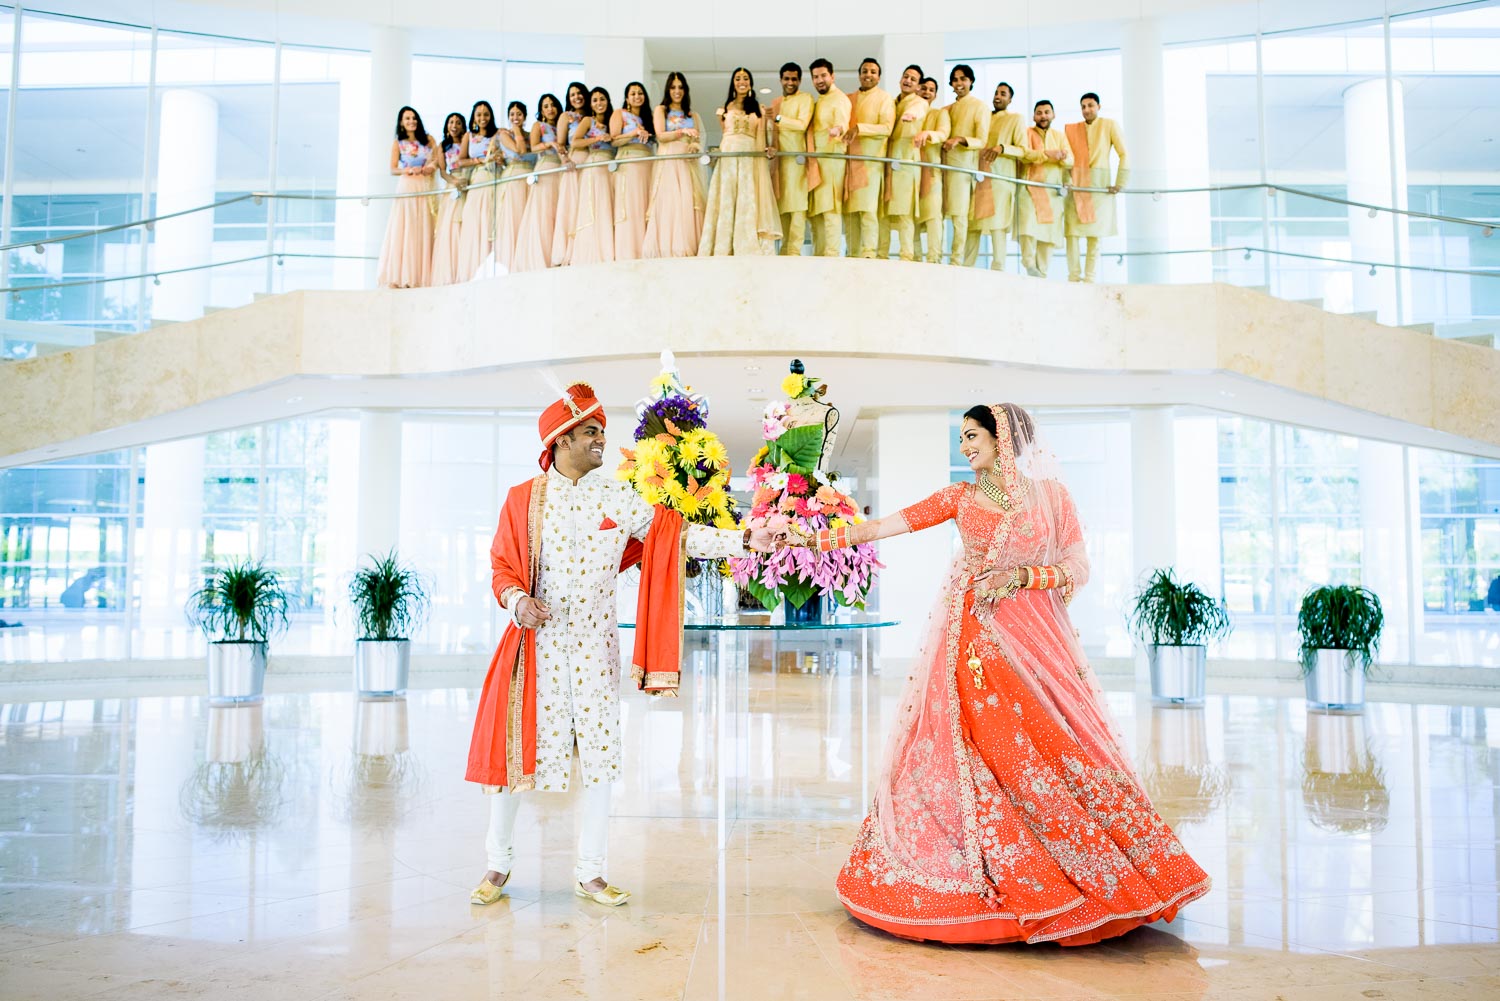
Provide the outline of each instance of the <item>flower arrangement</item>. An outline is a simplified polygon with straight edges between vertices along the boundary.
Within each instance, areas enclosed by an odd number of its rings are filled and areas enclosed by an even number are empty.
[[[650,394],[636,404],[639,421],[634,433],[634,448],[622,448],[623,461],[616,471],[617,478],[630,483],[647,502],[679,511],[689,523],[733,529],[739,523],[734,501],[727,491],[731,474],[727,451],[721,440],[707,428],[708,402],[682,383],[671,352],[663,352],[661,373],[652,381]]]
[[[824,441],[823,424],[793,426],[789,401],[768,404],[762,417],[763,446],[753,459],[748,473],[754,490],[750,516],[752,525],[764,524],[778,530],[792,525],[804,535],[815,535],[819,529],[858,524],[864,521],[854,501],[817,473]],[[756,553],[729,561],[735,581],[771,611],[783,601],[798,610],[814,595],[830,596],[843,605],[862,609],[880,565],[873,546],[866,544],[827,552],[793,546],[771,554]],[[820,398],[827,388],[796,365],[781,386],[791,400],[803,397]]]

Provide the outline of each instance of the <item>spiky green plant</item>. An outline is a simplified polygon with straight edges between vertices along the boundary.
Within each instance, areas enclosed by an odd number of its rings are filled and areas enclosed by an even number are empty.
[[[242,559],[212,569],[203,584],[189,596],[187,616],[212,640],[239,642],[265,642],[288,626],[289,597],[279,574],[258,560]]]
[[[1146,585],[1136,596],[1130,619],[1133,630],[1143,643],[1161,646],[1198,646],[1226,637],[1232,631],[1232,623],[1223,605],[1192,583],[1177,581],[1171,568],[1163,568],[1153,572]]]
[[[429,596],[423,579],[412,567],[401,562],[395,551],[391,550],[383,556],[369,556],[370,563],[356,571],[350,583],[349,595],[359,621],[360,639],[380,641],[406,639],[425,621],[429,608]]]
[[[1304,676],[1313,670],[1319,649],[1348,650],[1366,674],[1371,670],[1378,650],[1383,624],[1383,610],[1378,597],[1371,590],[1351,585],[1335,585],[1312,589],[1302,599],[1298,617],[1298,628],[1301,639],[1299,658]]]

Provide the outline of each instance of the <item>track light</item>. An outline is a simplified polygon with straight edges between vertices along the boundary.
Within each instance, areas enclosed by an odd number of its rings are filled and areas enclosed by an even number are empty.
[[[1368,273],[1370,277],[1375,277],[1377,273],[1376,267],[1373,264],[1370,268]]]
[[[369,203],[369,197],[363,197],[359,200],[362,207],[368,207]]]
[[[1377,215],[1377,209],[1373,207],[1369,208],[1367,213],[1369,218],[1374,219]]]
[[[161,284],[160,275],[153,275],[153,286],[160,286]]]

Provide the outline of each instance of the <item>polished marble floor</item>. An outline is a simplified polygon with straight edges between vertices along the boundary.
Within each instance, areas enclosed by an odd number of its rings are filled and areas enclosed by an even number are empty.
[[[609,877],[636,894],[626,907],[610,911],[571,896],[573,805],[567,796],[535,801],[524,812],[510,897],[489,908],[470,907],[466,894],[483,869],[484,800],[461,780],[475,690],[414,690],[402,701],[361,701],[348,693],[273,694],[260,706],[213,708],[196,696],[0,704],[0,998],[421,998],[641,998],[978,999],[999,998],[1500,999],[1500,710],[1460,705],[1373,703],[1362,717],[1308,714],[1298,699],[1218,694],[1202,709],[1157,708],[1135,691],[1108,694],[1153,797],[1217,886],[1176,920],[1092,948],[945,948],[906,943],[858,926],[839,907],[831,885],[861,817],[901,677],[866,677],[853,657],[815,659],[782,650],[775,669],[763,654],[721,686],[702,655],[678,701],[626,697],[627,777],[614,791]]]

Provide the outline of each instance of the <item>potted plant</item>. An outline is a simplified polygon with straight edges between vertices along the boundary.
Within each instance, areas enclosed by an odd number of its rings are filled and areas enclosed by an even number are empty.
[[[1348,584],[1315,588],[1302,598],[1298,619],[1298,628],[1301,639],[1299,657],[1306,688],[1307,705],[1312,709],[1358,711],[1363,709],[1365,679],[1374,662],[1383,626],[1383,610],[1378,597],[1368,589]]]
[[[1145,645],[1153,699],[1176,704],[1202,704],[1206,686],[1206,655],[1208,642],[1226,637],[1233,627],[1224,606],[1191,582],[1179,582],[1170,567],[1154,571],[1145,586],[1136,596],[1130,619],[1135,634]]]
[[[355,646],[355,687],[361,695],[393,695],[405,692],[408,681],[410,658],[410,636],[425,620],[429,606],[429,596],[420,575],[411,567],[401,562],[394,550],[380,557],[370,556],[370,563],[355,572],[348,591],[358,619],[360,635]]]
[[[262,698],[268,640],[288,626],[288,597],[278,574],[257,560],[244,559],[213,568],[205,581],[188,599],[187,615],[209,637],[208,666],[209,697],[211,702],[245,702]]]

